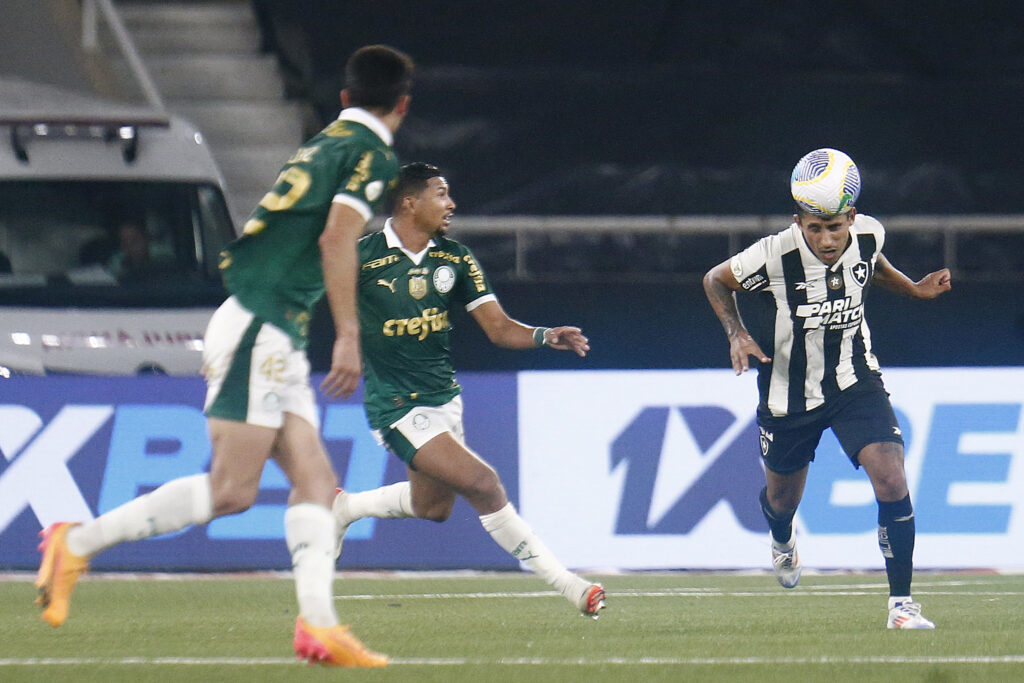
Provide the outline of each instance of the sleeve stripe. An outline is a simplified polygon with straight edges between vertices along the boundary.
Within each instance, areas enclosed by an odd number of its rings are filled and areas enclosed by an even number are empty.
[[[489,301],[497,301],[497,297],[492,293],[481,296],[466,304],[465,311],[470,312],[480,305]]]
[[[354,209],[363,216],[364,220],[368,221],[373,217],[373,213],[368,204],[350,195],[339,193],[333,197],[332,202],[342,204],[350,207]]]

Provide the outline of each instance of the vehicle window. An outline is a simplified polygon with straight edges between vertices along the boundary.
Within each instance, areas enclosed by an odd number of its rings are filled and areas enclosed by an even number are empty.
[[[18,304],[17,297],[3,290],[47,290],[51,295],[71,291],[80,299],[89,292],[103,301],[96,305],[109,305],[112,297],[125,301],[158,295],[161,300],[175,299],[174,293],[221,287],[216,258],[234,234],[222,195],[216,187],[191,183],[35,180],[0,182],[0,298],[5,305]],[[51,296],[52,305],[67,305],[67,297]],[[38,305],[40,301],[26,300],[25,305]]]

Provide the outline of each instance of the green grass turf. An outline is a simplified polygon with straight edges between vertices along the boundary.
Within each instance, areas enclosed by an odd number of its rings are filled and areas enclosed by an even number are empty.
[[[513,573],[470,575],[427,574],[341,575],[335,585],[337,611],[367,645],[392,657],[388,669],[354,671],[305,666],[292,661],[291,638],[296,609],[291,578],[220,576],[174,579],[88,576],[78,585],[67,624],[56,630],[39,621],[31,578],[23,574],[0,581],[0,681],[280,681],[357,679],[371,681],[756,681],[760,683],[806,681],[1024,681],[1024,575],[919,573],[915,581],[915,596],[938,627],[935,631],[890,631],[885,628],[886,591],[882,574],[806,574],[797,590],[785,591],[770,574],[682,573],[602,575],[610,598],[601,619],[586,619],[535,577]]]

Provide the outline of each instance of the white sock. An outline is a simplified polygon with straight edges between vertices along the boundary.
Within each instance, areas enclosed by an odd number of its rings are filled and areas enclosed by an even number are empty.
[[[92,521],[71,528],[67,535],[68,550],[77,555],[90,557],[111,546],[127,541],[134,541],[180,530],[192,525],[205,524],[212,519],[212,496],[208,474],[200,474],[173,480],[100,516]]]
[[[335,523],[331,512],[325,507],[312,503],[300,503],[287,508],[284,521],[287,546],[292,558],[292,565],[300,616],[311,626],[324,628],[338,625],[338,620],[333,601]]]
[[[339,524],[351,523],[355,521],[366,517],[385,518],[406,518],[414,516],[411,499],[411,486],[409,482],[405,481],[367,491],[355,493],[346,493],[344,500],[344,504],[338,512],[337,517]]]
[[[517,513],[510,502],[496,512],[480,516],[482,525],[499,545],[575,604],[579,603],[581,596],[585,594],[591,584],[566,569],[537,537],[526,522]]]

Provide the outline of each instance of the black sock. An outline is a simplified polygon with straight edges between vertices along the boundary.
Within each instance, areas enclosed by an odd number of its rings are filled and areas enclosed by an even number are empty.
[[[915,542],[915,523],[909,494],[901,500],[892,502],[878,501],[878,540],[885,562],[891,596],[911,596],[911,583],[913,571],[913,554]]]
[[[763,487],[760,493],[760,502],[762,511],[769,525],[773,539],[779,543],[784,544],[788,543],[792,535],[792,521],[794,513],[785,514],[777,513],[770,505],[767,498],[767,487]]]

